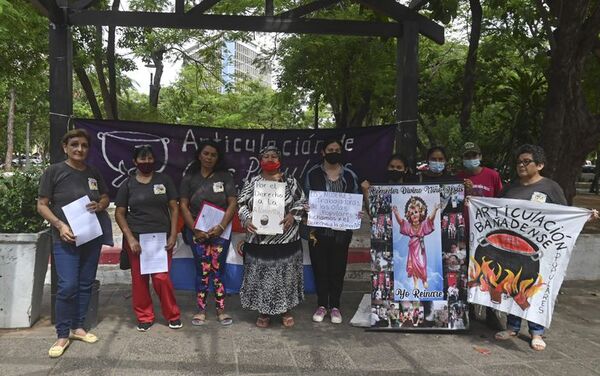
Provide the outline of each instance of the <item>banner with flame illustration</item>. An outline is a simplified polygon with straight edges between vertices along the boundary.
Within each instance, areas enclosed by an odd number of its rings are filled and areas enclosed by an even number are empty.
[[[486,306],[518,316],[546,327],[550,327],[555,301],[565,275],[571,253],[577,238],[590,214],[590,210],[553,204],[544,204],[522,200],[472,197],[468,208],[470,223],[470,247],[471,253],[468,274],[468,301]]]

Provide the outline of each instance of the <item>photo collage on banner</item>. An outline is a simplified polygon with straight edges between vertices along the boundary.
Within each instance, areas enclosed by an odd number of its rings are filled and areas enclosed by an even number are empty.
[[[371,238],[372,286],[371,327],[384,330],[459,330],[468,328],[467,289],[468,233],[465,225],[464,210],[464,188],[462,181],[455,184],[382,185],[370,187],[369,195],[369,211],[372,218]]]

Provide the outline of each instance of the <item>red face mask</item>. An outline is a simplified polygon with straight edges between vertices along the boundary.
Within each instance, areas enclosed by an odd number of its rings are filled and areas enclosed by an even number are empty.
[[[260,166],[261,164],[261,169],[265,171],[266,172],[272,172],[277,171],[280,167],[280,162],[278,161],[261,161]]]

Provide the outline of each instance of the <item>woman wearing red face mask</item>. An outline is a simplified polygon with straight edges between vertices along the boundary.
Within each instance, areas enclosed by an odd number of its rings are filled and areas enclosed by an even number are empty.
[[[303,257],[299,234],[299,223],[304,210],[305,196],[298,181],[292,176],[286,176],[280,169],[280,150],[273,146],[268,146],[260,152],[261,173],[246,182],[238,198],[240,220],[247,230],[246,241],[243,248],[244,254],[244,278],[240,293],[241,304],[244,308],[260,312],[256,324],[260,328],[269,327],[271,316],[282,314],[282,323],[286,328],[295,325],[290,310],[304,300],[303,283]],[[285,217],[280,223],[283,227],[283,233],[274,235],[260,235],[256,233],[257,228],[252,224],[252,217],[255,183],[258,181],[272,181],[285,183]]]
[[[186,227],[184,234],[187,244],[191,245],[197,269],[197,278],[196,282],[198,313],[193,316],[192,324],[196,326],[205,324],[209,280],[213,280],[217,319],[223,326],[232,325],[232,318],[225,311],[224,299],[225,295],[225,287],[222,280],[226,256],[230,240],[221,237],[227,227],[232,220],[236,209],[236,193],[232,175],[223,167],[223,154],[219,146],[216,142],[210,140],[201,142],[198,146],[195,160],[182,180],[180,192],[181,196],[180,208]],[[220,223],[206,232],[195,229],[195,222],[204,204],[214,205],[222,209],[225,213]]]
[[[155,161],[154,154],[150,145],[143,145],[135,148],[133,159],[137,169],[135,174],[123,182],[118,191],[115,201],[116,209],[115,218],[123,234],[123,248],[127,251],[131,266],[132,288],[132,305],[138,322],[137,331],[146,332],[153,325],[155,317],[149,286],[149,278],[160,300],[162,312],[170,328],[177,329],[183,327],[180,318],[180,310],[176,302],[173,286],[168,272],[155,273],[148,275],[141,275],[140,254],[145,251],[141,248],[139,240],[140,234],[161,233],[166,233],[167,239],[165,250],[170,264],[177,237],[178,199],[177,189],[172,180],[169,176],[155,171]]]

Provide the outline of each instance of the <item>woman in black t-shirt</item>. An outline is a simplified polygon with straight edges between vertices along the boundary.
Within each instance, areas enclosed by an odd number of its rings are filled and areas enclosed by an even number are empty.
[[[153,325],[155,316],[149,286],[149,279],[151,275],[153,287],[160,299],[162,312],[171,329],[181,328],[180,311],[175,298],[173,286],[168,271],[149,274],[141,274],[140,254],[145,251],[140,245],[140,234],[165,234],[166,243],[165,250],[170,265],[177,237],[178,199],[176,187],[169,176],[155,171],[155,161],[154,154],[150,145],[142,145],[135,148],[133,158],[134,163],[137,168],[135,175],[125,180],[119,189],[115,201],[116,208],[115,217],[117,222],[123,233],[123,247],[127,252],[131,266],[132,288],[132,305],[138,322],[137,331],[146,331]]]
[[[50,165],[44,172],[40,180],[37,208],[38,213],[52,225],[52,232],[54,261],[58,278],[58,287],[55,304],[57,340],[49,350],[49,356],[53,358],[60,357],[73,339],[93,344],[98,338],[83,328],[90,300],[92,286],[95,279],[102,243],[112,243],[112,233],[110,227],[110,220],[105,210],[109,204],[108,189],[100,173],[86,162],[90,145],[90,138],[87,132],[81,129],[75,129],[68,132],[63,136],[62,145],[68,160]],[[76,237],[72,229],[73,223],[68,223],[63,207],[85,196],[90,200],[86,207],[89,212],[97,213],[104,234],[83,244],[76,245]]]
[[[180,207],[186,227],[184,234],[185,239],[191,246],[197,269],[197,276],[196,280],[198,312],[192,319],[192,325],[204,325],[206,318],[206,302],[209,285],[209,279],[212,278],[215,295],[217,318],[222,325],[232,325],[232,318],[225,311],[224,305],[225,289],[222,280],[223,266],[230,241],[227,235],[222,237],[227,227],[232,220],[236,209],[236,194],[233,179],[230,173],[222,168],[223,155],[217,143],[213,141],[203,141],[198,147],[194,162],[182,181],[180,190],[181,196]],[[195,229],[198,216],[205,204],[216,206],[224,211],[224,216],[219,223],[206,231]]]

